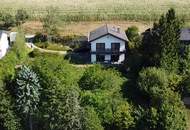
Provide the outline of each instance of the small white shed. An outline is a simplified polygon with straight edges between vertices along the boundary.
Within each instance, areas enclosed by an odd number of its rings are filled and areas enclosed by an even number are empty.
[[[8,36],[7,32],[3,31],[0,31],[0,59],[2,59],[6,54],[9,47],[9,43]]]

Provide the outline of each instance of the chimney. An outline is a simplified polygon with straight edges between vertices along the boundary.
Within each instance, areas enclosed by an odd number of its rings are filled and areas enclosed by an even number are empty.
[[[117,31],[119,34],[120,32],[120,28],[118,26]]]

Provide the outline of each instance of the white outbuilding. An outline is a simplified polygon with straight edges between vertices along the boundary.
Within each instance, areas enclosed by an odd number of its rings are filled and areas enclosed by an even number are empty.
[[[8,33],[4,31],[0,31],[0,59],[2,59],[6,54],[9,47]]]

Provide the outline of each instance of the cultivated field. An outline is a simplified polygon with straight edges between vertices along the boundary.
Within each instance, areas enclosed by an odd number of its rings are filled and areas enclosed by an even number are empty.
[[[50,6],[55,6],[58,11],[62,17],[61,18],[66,21],[71,20],[73,21],[98,20],[141,20],[150,21],[157,20],[161,14],[167,11],[171,7],[175,8],[177,12],[180,17],[184,17],[186,20],[190,21],[190,0],[0,0],[1,10],[4,11],[5,9],[9,9],[13,14],[15,10],[19,8],[23,8],[27,10],[33,17],[37,18],[42,15],[44,14],[46,8]]]

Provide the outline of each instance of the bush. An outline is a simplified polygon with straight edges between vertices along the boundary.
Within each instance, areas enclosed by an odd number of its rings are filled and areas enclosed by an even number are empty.
[[[135,125],[134,130],[142,130],[140,129],[147,130],[156,130],[158,129],[158,125],[159,115],[157,109],[153,107],[149,108],[147,108],[143,109],[142,107],[137,107],[139,108],[135,108],[133,112],[133,115],[135,119]]]
[[[27,10],[20,9],[18,10],[17,11],[17,12],[15,16],[17,25],[19,25],[25,22],[29,17],[29,16],[26,11]]]
[[[111,97],[112,97],[114,101],[113,95],[112,95],[107,91],[102,91],[91,93],[93,92],[87,91],[85,92],[83,92],[81,96],[81,104],[84,106],[90,106],[94,108],[98,115],[102,123],[102,124],[106,125],[104,124],[112,124],[113,118],[113,111],[112,111],[117,105],[117,103],[113,104],[112,99],[111,101]]]
[[[84,127],[83,125],[83,130],[104,130],[104,129],[101,124],[101,122],[95,110],[93,109],[95,108],[89,107],[88,106],[84,108],[83,119]]]
[[[41,127],[44,129],[55,129],[59,130],[66,129],[75,129],[75,127],[80,128],[81,126],[80,118],[81,118],[80,114],[81,110],[79,99],[79,87],[77,86],[78,76],[79,72],[66,61],[65,62],[64,57],[60,56],[46,55],[41,55],[43,56],[36,57],[34,61],[31,63],[32,68],[37,72],[40,77],[40,83],[42,87],[41,95],[40,114]]]
[[[187,122],[187,120],[184,110],[185,109],[172,104],[165,104],[165,103],[160,106],[159,117],[159,122],[160,130],[186,130],[187,128],[186,120]]]
[[[35,35],[34,39],[34,43],[45,42],[47,42],[47,35],[40,33],[42,32],[37,32]]]
[[[140,40],[139,37],[140,37],[139,34],[139,30],[136,26],[132,26],[128,28],[125,32],[128,38],[131,42],[136,42]]]
[[[3,26],[7,29],[8,29],[13,26],[14,26],[16,22],[15,21],[15,17],[12,15],[8,13],[4,13],[2,16],[2,20],[4,25]]]
[[[154,97],[159,97],[169,88],[167,88],[169,83],[167,75],[164,70],[155,68],[146,68],[148,69],[144,69],[140,72],[138,80],[138,83],[140,90],[144,92],[149,95],[149,96],[153,98]]]
[[[28,52],[25,42],[25,38],[24,34],[20,29],[19,32],[18,32],[16,37],[16,41],[13,46],[12,48],[14,52],[15,52],[17,57],[20,61],[24,61],[26,58],[28,54]]]
[[[80,88],[84,90],[88,90],[105,89],[117,89],[117,90],[121,89],[121,86],[123,82],[123,79],[122,79],[120,74],[119,73],[115,71],[110,69],[106,70],[102,69],[104,68],[99,65],[98,65],[91,67],[87,68],[79,82]]]
[[[12,98],[10,94],[6,89],[5,84],[2,79],[0,79],[0,98],[1,96],[0,107],[0,129],[5,130],[3,129],[10,130],[17,130],[21,128],[20,121],[20,120],[16,114],[14,110],[15,107],[13,106],[16,105],[12,102]],[[0,77],[1,78],[3,77]]]
[[[131,114],[132,110],[131,106],[127,103],[120,105],[117,107],[115,114],[114,112],[114,122],[117,127],[119,127],[119,129],[127,129],[133,126],[134,124],[134,119]]]

